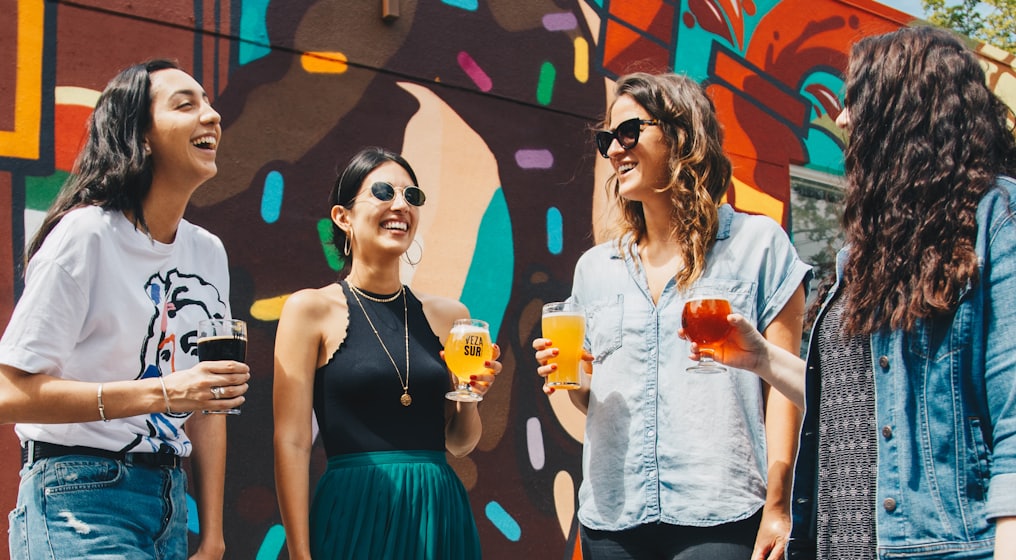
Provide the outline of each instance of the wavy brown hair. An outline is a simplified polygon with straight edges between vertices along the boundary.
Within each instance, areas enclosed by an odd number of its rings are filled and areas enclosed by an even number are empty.
[[[675,277],[678,289],[687,289],[700,277],[705,268],[705,255],[714,243],[718,227],[718,206],[730,183],[732,166],[722,147],[723,133],[712,102],[701,85],[688,77],[676,74],[661,74],[633,73],[620,78],[615,89],[615,98],[628,95],[640,104],[659,124],[669,151],[670,181],[658,191],[668,193],[672,204],[670,219],[671,233],[681,243],[681,256],[685,264]],[[619,184],[615,175],[607,186],[618,202],[622,219],[621,234],[631,234],[627,247],[621,247],[630,253],[634,252],[634,244],[644,239],[647,230],[642,203],[619,197]]]
[[[975,253],[977,205],[999,174],[1011,173],[1016,165],[1016,148],[1007,120],[1010,109],[987,88],[984,73],[975,56],[951,32],[929,27],[913,27],[863,39],[853,47],[847,73],[845,103],[850,123],[850,138],[845,154],[846,195],[843,222],[849,254],[844,273],[845,333],[868,334],[886,328],[912,331],[918,320],[949,313],[956,307],[961,289],[978,280],[978,261]]]

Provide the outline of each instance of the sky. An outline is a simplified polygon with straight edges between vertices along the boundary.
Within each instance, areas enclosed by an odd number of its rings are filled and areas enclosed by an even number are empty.
[[[876,0],[878,2],[914,16],[923,18],[923,10],[921,0]]]

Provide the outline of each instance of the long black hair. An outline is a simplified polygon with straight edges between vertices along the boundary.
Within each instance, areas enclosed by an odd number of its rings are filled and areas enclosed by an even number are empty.
[[[95,205],[110,210],[129,211],[134,219],[136,225],[147,232],[147,227],[142,208],[142,202],[151,188],[152,172],[150,157],[145,151],[145,135],[151,123],[151,74],[160,70],[180,68],[175,62],[163,59],[154,59],[125,68],[108,83],[98,100],[89,122],[87,139],[75,162],[72,174],[66,181],[26,251],[25,262],[29,261],[39,249],[50,232],[68,212],[77,208]]]

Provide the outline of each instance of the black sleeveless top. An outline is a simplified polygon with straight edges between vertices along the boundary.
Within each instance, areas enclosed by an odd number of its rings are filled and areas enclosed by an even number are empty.
[[[347,284],[342,282],[349,312],[348,330],[344,341],[326,364],[317,370],[314,381],[314,409],[327,456],[374,451],[410,450],[445,451],[445,393],[452,389],[451,377],[439,353],[443,347],[426,319],[420,302],[409,289],[405,290],[408,309],[410,369],[409,374],[409,394],[412,398],[411,406],[402,406],[403,389],[391,361],[379,342]],[[402,374],[406,379],[404,310],[402,296],[388,303],[377,303],[361,296],[359,299]],[[367,292],[371,296],[383,298],[388,297]]]

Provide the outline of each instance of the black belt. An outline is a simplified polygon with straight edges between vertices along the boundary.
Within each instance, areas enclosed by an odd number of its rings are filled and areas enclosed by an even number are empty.
[[[131,463],[137,465],[143,465],[157,467],[170,467],[175,468],[182,465],[182,457],[171,453],[134,453],[118,452],[82,446],[65,446],[46,442],[29,440],[26,447],[21,448],[22,465],[42,459],[74,455],[79,455],[106,458]]]

